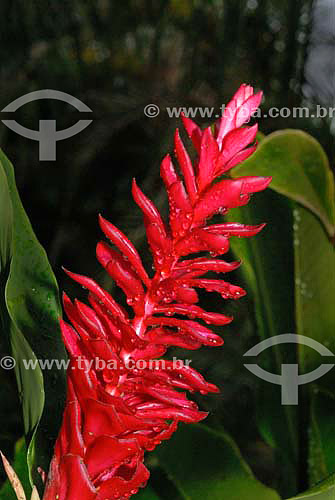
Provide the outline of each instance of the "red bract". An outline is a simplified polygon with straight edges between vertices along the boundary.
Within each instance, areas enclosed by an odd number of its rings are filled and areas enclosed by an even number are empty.
[[[61,322],[62,333],[72,363],[68,371],[68,395],[62,428],[56,446],[44,498],[48,500],[80,499],[85,500],[128,499],[147,483],[149,473],[143,463],[144,451],[153,449],[176,430],[178,422],[197,422],[207,417],[194,402],[188,400],[185,391],[218,392],[217,387],[207,381],[194,369],[180,362],[166,361],[158,367],[152,361],[161,358],[171,345],[193,350],[203,346],[221,346],[223,339],[198,321],[216,325],[225,325],[233,319],[223,314],[205,311],[197,305],[199,288],[218,293],[225,299],[237,299],[245,294],[245,290],[222,279],[208,279],[206,272],[227,273],[237,268],[239,263],[216,258],[228,252],[230,237],[248,237],[257,234],[264,226],[247,226],[236,223],[207,224],[210,217],[247,203],[252,193],[265,189],[271,178],[251,177],[216,179],[253,153],[257,126],[241,128],[261,101],[261,93],[254,94],[251,86],[242,85],[226,109],[225,116],[218,121],[214,134],[210,127],[203,131],[188,118],[183,118],[186,129],[199,155],[194,167],[177,130],[175,137],[175,154],[182,178],[168,155],[161,163],[161,174],[167,190],[170,210],[169,224],[163,220],[157,209],[134,181],[132,189],[134,200],[143,212],[145,228],[155,267],[154,276],[149,277],[135,248],[123,233],[104,218],[100,217],[101,228],[115,248],[102,241],[97,247],[97,258],[115,282],[124,292],[131,314],[90,278],[66,271],[72,278],[88,290],[89,306],[64,296],[64,307],[71,325]],[[204,252],[211,254],[185,259],[190,255]]]

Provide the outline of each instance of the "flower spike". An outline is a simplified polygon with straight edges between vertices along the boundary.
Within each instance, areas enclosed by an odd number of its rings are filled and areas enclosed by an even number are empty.
[[[109,293],[88,277],[66,271],[69,276],[88,290],[88,305],[64,295],[63,302],[69,323],[61,321],[62,335],[70,357],[67,401],[61,430],[57,440],[43,500],[65,500],[80,498],[84,500],[127,500],[146,484],[150,474],[143,462],[145,452],[152,450],[176,431],[179,422],[199,422],[208,416],[187,398],[187,392],[215,393],[220,390],[187,364],[162,359],[170,346],[178,346],[192,351],[204,345],[218,347],[224,343],[221,336],[211,331],[208,325],[224,326],[233,319],[219,312],[206,312],[199,304],[198,288],[218,293],[225,299],[238,299],[246,294],[243,289],[222,279],[220,275],[236,270],[241,262],[228,262],[218,257],[228,252],[231,238],[253,236],[263,229],[264,224],[253,226],[221,221],[210,225],[210,217],[249,203],[250,195],[266,188],[272,178],[250,176],[233,179],[222,175],[255,151],[256,125],[243,127],[261,101],[262,93],[254,93],[252,86],[242,85],[228,105],[224,115],[217,123],[214,132],[209,128],[202,130],[186,116],[181,118],[199,156],[193,164],[177,129],[174,140],[176,168],[168,154],[161,163],[161,175],[167,191],[170,211],[169,222],[164,221],[155,205],[141,190],[134,179],[132,189],[133,197],[143,214],[148,243],[153,257],[154,272],[149,276],[135,247],[121,231],[101,216],[98,223],[113,247],[103,241],[97,244],[97,260],[125,294],[126,308],[117,303]],[[217,279],[208,278],[207,272],[216,273]]]

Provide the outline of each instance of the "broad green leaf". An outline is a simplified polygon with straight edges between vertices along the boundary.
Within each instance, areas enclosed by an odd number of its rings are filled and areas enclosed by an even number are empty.
[[[237,447],[229,436],[223,433],[219,433],[201,425],[187,425],[181,427],[171,440],[161,445],[157,451],[159,463],[174,483],[184,500],[279,500],[278,494],[258,481],[253,475],[250,469],[243,459]]]
[[[335,496],[335,475],[332,475],[331,477],[315,486],[306,492],[299,495],[295,497],[289,500],[304,500],[302,499],[311,500],[334,500]]]
[[[256,152],[247,160],[232,170],[232,177],[239,177],[244,175],[269,176],[273,177],[270,187],[276,191],[299,203],[314,213],[321,221],[330,237],[335,237],[335,198],[333,178],[326,155],[319,143],[312,137],[303,131],[295,130],[284,130],[271,134],[262,140]]]
[[[270,190],[255,196],[250,204],[241,208],[232,210],[226,217],[228,221],[249,224],[268,223],[261,233],[251,238],[231,238],[231,247],[236,256],[242,261],[241,270],[247,281],[245,287],[254,304],[257,325],[256,338],[252,347],[262,340],[279,335],[295,332],[294,313],[294,264],[292,243],[293,237],[292,229],[293,221],[290,204],[285,198]],[[287,472],[283,470],[286,491],[296,491],[296,484],[298,456],[298,419],[297,408],[293,406],[282,406],[281,401],[281,391],[279,386],[275,386],[258,378],[257,400],[256,404],[258,425],[263,438],[278,451],[281,468],[287,467]],[[257,363],[269,372],[280,374],[282,363],[296,363],[296,349],[291,345],[270,347],[260,355],[258,359],[244,358],[244,363]]]
[[[285,195],[299,204],[294,203],[293,239],[284,232],[288,222],[271,221],[272,213],[281,213],[276,205],[268,204],[266,208],[269,215],[268,222],[270,227],[275,222],[277,234],[272,234],[272,241],[266,241],[263,247],[255,248],[255,243],[245,243],[241,251],[241,244],[232,242],[233,249],[242,257],[246,255],[248,263],[248,278],[254,290],[259,332],[265,337],[288,332],[280,330],[281,317],[288,312],[283,302],[277,300],[276,295],[281,292],[290,294],[294,288],[295,294],[294,298],[296,326],[289,331],[310,337],[334,350],[335,312],[332,302],[335,295],[335,265],[334,250],[330,242],[334,234],[335,209],[334,204],[334,180],[325,154],[320,145],[309,135],[299,131],[288,130],[274,133],[262,140],[257,152],[243,164],[233,169],[232,176],[237,177],[245,175],[271,175],[273,180],[270,186],[273,190]],[[280,445],[280,425],[280,421],[287,423],[288,419],[275,418],[283,414],[279,403],[273,401],[276,389],[272,387],[273,391],[266,389],[265,398],[269,405],[259,404],[260,412],[263,417],[261,431],[270,444]],[[311,349],[299,343],[298,348],[298,359],[301,371],[309,372],[321,364],[320,355]],[[289,253],[294,242],[294,283],[291,282],[282,287],[286,279],[272,274],[271,266],[284,273],[291,277],[293,272],[278,265],[277,254]],[[322,379],[321,383],[326,386],[334,382],[332,373]],[[276,348],[275,360],[277,365],[280,357]],[[255,268],[256,277],[249,270],[250,266]],[[260,295],[256,293],[259,287],[264,292]],[[257,261],[263,264],[263,273],[261,267],[257,266]],[[284,412],[295,412],[292,407]],[[261,304],[262,299],[266,303],[264,308]],[[285,356],[285,364],[290,359]]]
[[[36,357],[24,336],[12,321],[9,332],[11,341],[12,353],[16,361],[16,365],[15,369],[19,393],[23,411],[24,425],[25,433],[29,438],[39,422],[44,406],[44,383],[42,373],[38,365],[33,369],[27,370],[23,360],[28,360],[37,361]]]
[[[294,212],[295,290],[296,314],[297,333],[312,338],[328,348],[335,354],[335,309],[334,305],[335,289],[335,251],[318,219],[313,214],[303,207],[296,205]],[[315,382],[315,391],[311,395],[311,407],[310,411],[308,468],[310,485],[335,472],[335,395],[334,391],[335,375],[334,367],[330,372]],[[323,363],[333,363],[333,360],[324,359],[315,351],[299,343],[299,363],[301,370],[307,373],[317,368]]]
[[[11,251],[12,231],[13,216],[12,211],[12,206],[10,198],[9,189],[6,175],[4,170],[0,167],[0,213],[1,218],[0,241],[0,275],[4,272],[6,266],[9,260]]]
[[[296,204],[294,211],[294,242],[295,264],[295,293],[297,333],[312,338],[327,347],[335,354],[335,309],[334,305],[335,289],[335,250],[326,235],[319,221],[311,212]],[[299,365],[306,372],[316,368],[321,364],[322,359],[317,352],[299,343]],[[319,381],[319,383],[329,380],[335,381],[335,369]]]
[[[335,472],[335,417],[335,394],[323,389],[318,389],[315,385],[311,398],[311,419],[309,433],[309,458],[308,463],[310,484],[314,484],[326,477]]]
[[[37,471],[38,466],[47,472],[55,441],[61,422],[66,389],[65,372],[55,366],[50,370],[45,370],[43,375],[39,366],[34,369],[26,369],[22,360],[50,359],[59,360],[66,358],[65,350],[61,339],[58,320],[61,315],[57,284],[46,255],[35,235],[22,205],[16,188],[13,167],[2,152],[0,158],[0,180],[6,177],[8,190],[7,195],[4,181],[2,186],[3,200],[10,200],[11,210],[0,213],[0,234],[1,248],[7,250],[1,257],[7,272],[5,295],[6,304],[2,303],[3,328],[1,334],[8,337],[17,363],[16,371],[24,415],[25,431],[29,442],[28,453],[28,460],[32,483],[41,484],[40,476]],[[12,213],[11,231],[8,230]],[[6,234],[10,241],[5,244]]]
[[[31,487],[30,487],[28,470],[27,463],[27,452],[24,439],[22,438],[16,443],[15,450],[15,454],[14,461],[12,465],[13,469],[18,477],[21,483],[28,498],[30,498]],[[0,496],[1,500],[16,500],[16,496],[12,487],[8,479],[0,490]]]
[[[9,330],[9,320],[5,302],[5,290],[8,273],[8,269],[11,252],[13,217],[7,177],[4,170],[0,167],[0,329],[0,342],[3,352],[7,353],[9,346],[9,340],[5,334],[3,333]]]

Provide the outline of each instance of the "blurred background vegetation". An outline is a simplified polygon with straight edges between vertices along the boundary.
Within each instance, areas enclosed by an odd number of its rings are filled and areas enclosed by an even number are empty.
[[[329,74],[335,74],[333,56],[335,39],[331,16],[334,0],[158,0],[62,0],[2,0],[0,6],[0,109],[26,93],[42,89],[54,89],[69,93],[86,103],[93,110],[93,123],[82,133],[57,144],[57,161],[41,163],[38,158],[38,144],[20,136],[0,124],[0,145],[15,166],[18,189],[37,236],[47,252],[61,288],[79,296],[83,293],[64,276],[61,266],[92,276],[107,287],[111,287],[95,261],[95,245],[100,236],[97,221],[98,211],[110,219],[135,241],[139,248],[145,245],[140,213],[130,199],[130,180],[135,175],[145,192],[162,208],[166,204],[160,183],[158,166],[163,154],[172,149],[173,129],[181,124],[165,112],[167,106],[212,106],[219,109],[244,81],[265,92],[263,112],[272,107],[335,106],[334,77],[330,86]],[[253,423],[254,407],[253,395],[255,380],[242,368],[240,356],[256,336],[251,297],[225,307],[236,316],[236,321],[225,329],[225,346],[218,354],[205,349],[194,355],[194,364],[213,381],[224,387],[223,395],[204,399],[201,403],[210,409],[216,408],[213,425],[221,425],[231,433],[258,477],[268,484],[280,483],[272,450],[261,440]],[[0,447],[11,457],[13,445],[22,433],[14,378],[1,372]],[[260,130],[265,134],[284,128],[303,129],[319,140],[334,164],[334,122],[326,118],[263,118],[259,120]],[[25,105],[15,113],[15,121],[36,131],[39,119],[56,119],[58,131],[74,124],[81,116],[67,104],[46,99]],[[149,103],[156,103],[162,110],[157,118],[147,118],[142,110]],[[250,415],[250,426],[240,425],[245,415]],[[9,114],[1,113],[1,119],[9,118]],[[288,266],[293,258],[288,250]]]

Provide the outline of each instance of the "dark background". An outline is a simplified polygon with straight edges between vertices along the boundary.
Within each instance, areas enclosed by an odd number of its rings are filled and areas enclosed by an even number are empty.
[[[60,266],[92,276],[108,289],[112,286],[95,261],[95,245],[100,236],[96,216],[100,212],[129,235],[140,249],[145,247],[141,216],[130,196],[131,178],[135,176],[146,193],[152,197],[159,207],[165,207],[165,200],[159,178],[159,161],[172,147],[173,131],[180,121],[167,117],[166,106],[210,106],[219,109],[244,81],[265,92],[263,108],[305,106],[335,106],[334,25],[334,0],[157,0],[89,1],[81,0],[49,1],[2,0],[0,6],[0,109],[26,93],[43,89],[54,89],[69,93],[86,103],[93,111],[93,123],[82,133],[57,144],[57,161],[41,162],[38,157],[38,143],[19,136],[0,123],[0,144],[15,166],[18,187],[25,207],[37,235],[47,252],[60,286],[71,295],[82,295],[83,291],[66,278]],[[219,356],[205,349],[194,355],[194,365],[215,382],[225,386],[224,395],[204,400],[204,406],[219,408],[215,416],[235,438],[259,477],[266,482],[275,474],[271,452],[261,441],[252,425],[253,405],[251,380],[245,371],[239,369],[239,354],[255,331],[250,298],[245,298],[237,304],[227,305],[238,317],[235,324],[226,328],[226,344]],[[66,103],[46,99],[25,105],[15,113],[16,122],[36,131],[39,119],[56,119],[58,130],[64,129],[83,117]],[[334,120],[313,118],[260,118],[260,130],[265,134],[284,128],[298,128],[307,131],[320,141],[334,164]],[[0,430],[0,448],[11,455],[13,443],[22,433],[15,383],[9,374],[2,373],[0,419],[7,422]],[[162,109],[158,117],[149,119],[142,110],[149,103],[156,103]],[[243,417],[250,414],[251,425],[245,430],[236,415]],[[1,120],[15,117],[0,113]],[[197,121],[204,124],[200,116]]]

